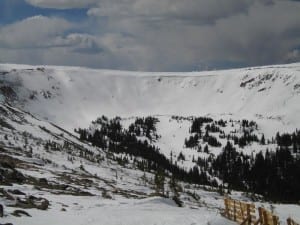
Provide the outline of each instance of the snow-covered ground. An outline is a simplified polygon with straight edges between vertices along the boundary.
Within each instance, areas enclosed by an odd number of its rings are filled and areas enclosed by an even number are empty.
[[[0,194],[1,203],[4,207],[4,217],[0,219],[0,223],[12,222],[14,224],[79,224],[109,224],[113,225],[128,224],[172,224],[176,225],[187,224],[234,224],[220,216],[220,211],[223,197],[215,192],[206,191],[201,188],[181,183],[184,189],[181,195],[185,207],[180,208],[170,199],[154,196],[153,174],[147,173],[131,168],[122,167],[112,160],[105,158],[99,162],[92,159],[81,157],[79,153],[82,150],[94,152],[94,157],[106,155],[103,151],[81,142],[75,137],[59,128],[35,118],[31,115],[9,106],[0,104],[1,120],[4,125],[0,127],[1,161],[5,157],[10,157],[14,160],[17,170],[27,177],[29,181],[22,184],[13,184],[13,186],[0,185],[0,189],[7,191],[18,190],[29,196],[41,197],[47,199],[50,204],[47,211],[27,208],[22,209],[29,213],[30,217],[25,216],[17,217],[11,215],[19,206],[9,206],[18,202],[17,198],[26,198],[22,195],[12,194],[7,198]],[[50,141],[58,144],[58,149],[46,148],[45,144]],[[193,192],[198,194],[201,200],[195,200],[186,193]],[[48,185],[38,183],[40,178],[47,179]],[[60,147],[66,143],[73,144],[72,147]],[[68,189],[60,189],[61,185],[67,185]],[[168,189],[166,181],[166,191]],[[86,192],[91,193],[86,196]],[[141,178],[145,176],[146,180]]]
[[[27,211],[33,216],[31,217],[14,218],[15,224],[34,225],[47,224],[64,225],[68,224],[89,225],[130,225],[138,225],[142,224],[147,225],[161,224],[176,225],[188,224],[189,225],[226,224],[230,225],[236,224],[219,216],[216,211],[210,211],[205,208],[196,209],[182,208],[177,207],[172,200],[155,197],[149,198],[142,200],[118,199],[116,200],[106,200],[99,197],[75,197],[71,198],[68,196],[50,196],[51,202],[55,203],[49,211],[40,213],[38,210]],[[65,204],[69,204],[65,211],[61,211],[61,210]],[[12,221],[6,218],[3,222]]]

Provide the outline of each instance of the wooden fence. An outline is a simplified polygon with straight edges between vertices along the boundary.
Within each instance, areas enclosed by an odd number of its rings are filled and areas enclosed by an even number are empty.
[[[222,215],[230,220],[234,221],[241,225],[278,225],[280,224],[279,219],[280,218],[262,207],[258,208],[258,219],[256,216],[256,209],[254,204],[252,202],[252,204],[235,200],[227,198],[224,199],[225,209],[223,213],[222,211]],[[294,221],[290,218],[288,219],[287,220],[287,224],[290,225],[299,225]]]
[[[225,209],[224,216],[231,220],[235,221],[242,225],[246,224],[249,225],[254,224],[254,222],[256,219],[255,213],[256,213],[254,204],[250,204],[238,201],[231,199],[226,198],[224,199]]]

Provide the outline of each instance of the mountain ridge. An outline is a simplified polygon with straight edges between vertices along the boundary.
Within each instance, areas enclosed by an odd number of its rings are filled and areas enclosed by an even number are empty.
[[[187,116],[196,115],[230,115],[237,118],[270,119],[279,121],[288,131],[300,126],[300,120],[296,117],[300,112],[300,107],[298,103],[300,99],[300,63],[284,65],[257,67],[238,69],[184,73],[156,73],[89,69],[77,67],[35,66],[7,64],[0,64],[0,86],[2,95],[10,102],[33,114],[56,124],[60,124],[70,131],[80,126],[87,126],[90,122],[101,114],[126,117],[130,116],[161,115],[182,115]]]

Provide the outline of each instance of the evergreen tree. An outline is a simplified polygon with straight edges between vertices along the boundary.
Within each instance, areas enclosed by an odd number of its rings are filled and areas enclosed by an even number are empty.
[[[265,145],[265,138],[263,133],[260,141],[260,144]]]
[[[165,191],[164,187],[165,181],[165,174],[163,170],[163,168],[162,170],[161,168],[156,171],[154,180],[156,193],[159,194],[165,195],[164,194],[166,193],[164,193]]]

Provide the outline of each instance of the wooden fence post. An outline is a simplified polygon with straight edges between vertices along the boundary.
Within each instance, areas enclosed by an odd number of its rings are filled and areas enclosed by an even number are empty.
[[[251,225],[252,221],[251,213],[250,208],[250,204],[247,204],[247,211],[248,225]]]
[[[273,225],[279,225],[279,218],[277,216],[273,215],[272,217],[273,221]]]
[[[229,211],[229,206],[228,199],[226,198],[224,199],[225,207],[225,214],[227,218],[230,218]]]
[[[270,225],[268,219],[267,212],[264,210],[262,210],[263,216],[263,225]]]
[[[290,225],[300,225],[293,220],[294,219],[289,218],[287,220],[287,224]]]
[[[237,201],[233,200],[234,206],[234,214],[233,212],[234,216],[234,221],[236,221],[236,202]]]
[[[263,211],[263,208],[261,207],[258,208],[259,214],[259,220],[257,221],[260,221],[256,224],[261,223],[263,225],[264,225]]]

